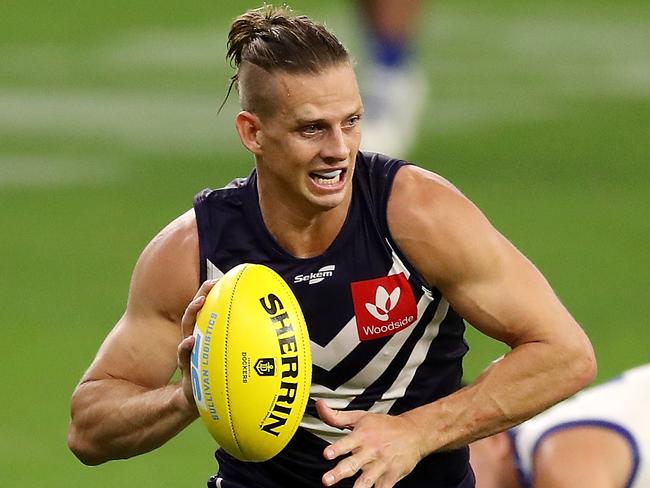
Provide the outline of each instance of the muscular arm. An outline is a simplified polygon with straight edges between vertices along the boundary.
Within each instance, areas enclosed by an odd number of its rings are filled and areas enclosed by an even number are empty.
[[[431,285],[438,288],[457,312],[481,332],[510,346],[511,351],[485,371],[473,384],[450,396],[405,414],[419,425],[430,426],[422,431],[426,454],[436,450],[460,447],[476,439],[511,427],[574,393],[592,380],[595,373],[595,360],[590,343],[583,331],[567,311],[539,271],[511,243],[495,230],[478,209],[445,180],[417,167],[405,167],[398,172],[389,206],[389,224],[394,237],[402,249]]]
[[[179,346],[184,336],[190,335],[194,316],[202,302],[195,302],[186,310],[198,287],[198,240],[193,212],[188,212],[170,224],[149,244],[140,257],[133,273],[126,311],[103,343],[96,357],[73,393],[71,405],[71,421],[68,437],[69,447],[81,461],[87,464],[99,464],[111,459],[126,458],[149,451],[161,445],[193,421],[198,415],[191,398],[191,391],[185,370],[180,384],[169,384],[172,375],[188,354],[192,344],[191,336]]]
[[[422,458],[436,451],[461,447],[475,440],[513,426],[577,391],[594,378],[595,362],[591,346],[583,331],[562,305],[540,272],[496,230],[473,204],[442,178],[414,166],[406,166],[397,173],[388,207],[388,223],[395,241],[432,287],[437,287],[458,313],[483,333],[509,345],[512,350],[493,365],[471,385],[447,397],[396,416],[390,416],[359,411],[333,411],[321,399],[316,404],[320,416],[326,423],[341,428],[350,428],[352,432],[325,449],[324,456],[330,460],[351,453],[323,476],[323,484],[329,486],[362,470],[354,488],[374,486],[388,488],[407,475]]]

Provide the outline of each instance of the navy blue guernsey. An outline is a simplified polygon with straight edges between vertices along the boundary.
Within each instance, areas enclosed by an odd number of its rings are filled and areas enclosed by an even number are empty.
[[[281,275],[292,289],[301,305],[310,335],[313,365],[312,384],[306,414],[296,434],[285,449],[271,460],[259,464],[238,461],[220,449],[216,454],[220,469],[219,476],[248,487],[280,488],[321,486],[321,476],[339,461],[326,461],[322,454],[324,447],[346,433],[326,425],[316,415],[315,401],[323,397],[331,408],[347,410],[360,409],[379,413],[398,414],[448,395],[459,388],[462,375],[462,359],[468,348],[464,340],[464,323],[438,290],[429,288],[392,239],[387,224],[386,209],[392,183],[397,170],[407,163],[376,154],[358,152],[353,180],[352,201],[345,221],[337,237],[323,254],[309,258],[296,258],[281,247],[265,227],[259,205],[255,170],[249,177],[236,180],[223,189],[201,191],[194,200],[199,237],[201,281],[219,277],[236,265],[246,262],[266,265]],[[474,478],[468,463],[468,452],[466,448],[432,454],[421,461],[411,474],[397,484],[402,488],[466,488],[474,486]],[[353,486],[353,478],[339,482],[336,486]]]

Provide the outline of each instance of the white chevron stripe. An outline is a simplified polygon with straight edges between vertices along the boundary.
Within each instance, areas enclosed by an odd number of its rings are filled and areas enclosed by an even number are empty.
[[[313,364],[328,371],[338,364],[341,358],[347,356],[360,342],[357,330],[356,319],[354,316],[326,346],[322,346],[310,340],[310,344]]]
[[[383,394],[381,400],[372,406],[369,411],[377,413],[387,413],[397,399],[402,397],[413,378],[419,365],[423,362],[432,342],[438,334],[440,325],[446,316],[450,306],[447,301],[442,299],[437,308],[432,320],[428,325],[424,335],[415,346],[405,366],[389,389]],[[360,393],[347,383],[333,391],[325,388],[320,385],[312,385],[311,396],[314,400],[321,399],[327,399],[328,406],[338,409],[345,408],[353,399],[349,394],[355,395]],[[326,425],[318,418],[305,414],[300,425],[317,436],[330,443],[335,441],[347,433],[337,428]]]
[[[207,274],[206,272],[208,281],[209,280],[216,279],[220,279],[223,277],[224,273],[218,268],[208,259],[206,260]]]

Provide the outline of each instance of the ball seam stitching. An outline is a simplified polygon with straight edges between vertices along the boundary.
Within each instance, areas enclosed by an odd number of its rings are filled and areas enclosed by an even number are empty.
[[[228,365],[227,365],[229,353],[228,346],[228,335],[230,324],[230,319],[233,302],[233,298],[236,292],[237,286],[245,271],[249,266],[245,265],[239,273],[233,285],[233,289],[228,302],[228,310],[226,320],[226,330],[224,336],[225,345],[224,364],[225,392],[229,425],[233,438],[241,454],[243,454],[242,448],[237,436],[234,426],[234,422],[231,413],[231,405],[229,393],[228,369]]]

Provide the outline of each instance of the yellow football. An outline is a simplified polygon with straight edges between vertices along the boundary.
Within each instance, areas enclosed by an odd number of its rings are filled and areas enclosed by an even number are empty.
[[[264,461],[270,459],[283,449],[295,433],[303,416],[309,396],[312,369],[310,345],[306,323],[296,298],[286,282],[274,271],[266,266],[246,263],[235,267],[225,274],[211,290],[198,316],[194,331],[195,343],[191,358],[191,368],[194,398],[201,417],[208,430],[220,446],[237,459],[248,461]]]

